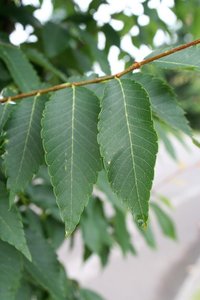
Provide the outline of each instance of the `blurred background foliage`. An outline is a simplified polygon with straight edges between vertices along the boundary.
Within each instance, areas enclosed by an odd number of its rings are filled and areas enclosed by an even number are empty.
[[[116,70],[116,64],[120,68],[128,66],[155,48],[165,48],[173,45],[187,42],[200,37],[200,0],[155,1],[151,0],[135,1],[131,4],[113,6],[115,1],[103,0],[82,1],[74,0],[54,0],[50,2],[52,13],[49,19],[44,21],[40,20],[36,17],[38,10],[44,3],[40,0],[35,6],[19,0],[0,0],[0,42],[18,43],[15,37],[17,28],[25,29],[26,35],[20,46],[34,66],[45,85],[53,85],[68,81],[69,77],[76,76],[90,75],[95,72],[101,74],[108,74]],[[74,237],[79,228],[82,234],[84,251],[83,259],[86,260],[94,253],[98,255],[103,266],[108,262],[109,254],[114,245],[118,245],[124,255],[129,252],[135,255],[138,247],[134,247],[134,237],[131,237],[127,224],[126,213],[122,207],[120,201],[111,190],[104,173],[101,173],[94,190],[93,198],[85,210],[80,223],[71,238],[71,246],[73,247]],[[17,205],[22,213],[24,225],[39,234],[39,237],[50,243],[54,250],[57,250],[64,240],[64,225],[61,221],[45,164],[24,193],[19,195],[19,200]],[[161,74],[174,88],[185,110],[193,128],[200,129],[200,79],[195,72],[166,71]],[[150,209],[155,215],[163,234],[173,239],[176,239],[176,232],[172,221],[166,212],[170,209],[168,200],[160,195],[155,195]],[[25,279],[29,284],[27,293],[33,293],[37,299],[50,299],[46,290],[40,284],[40,278],[36,282],[29,265],[26,270],[29,275]],[[5,95],[10,95],[17,91],[12,79],[4,63],[0,60],[0,87]],[[68,299],[83,299],[102,299],[88,290],[78,290],[78,283],[70,280],[68,289],[71,293]],[[156,248],[156,240],[152,230],[150,217],[150,223],[147,230],[136,228],[151,248]],[[3,138],[0,142],[0,149],[3,154]],[[0,172],[0,178],[4,182],[4,171]],[[81,3],[85,2],[84,9]],[[163,10],[168,15],[163,15]]]
[[[42,6],[44,1],[33,1],[37,5],[24,5],[28,1],[12,0],[0,0],[0,40],[6,42],[12,39],[13,31],[21,25],[27,32],[27,39],[22,43],[21,47],[35,66],[41,77],[51,85],[64,81],[70,76],[84,74],[93,70],[105,73],[110,73],[110,64],[111,58],[121,62],[120,66],[128,66],[138,57],[138,53],[146,53],[158,46],[162,48],[174,44],[179,44],[187,42],[200,37],[200,0],[187,1],[183,0],[170,1],[162,0],[135,1],[130,5],[130,1],[115,2],[111,0],[76,1],[70,0],[54,0],[50,1],[52,13],[49,20],[41,23],[36,17],[38,9]],[[194,74],[170,71],[163,74],[174,87],[191,123],[194,128],[200,128],[199,120],[200,106],[199,93],[200,87],[199,78]],[[10,81],[9,75],[3,65],[0,63],[0,88]]]

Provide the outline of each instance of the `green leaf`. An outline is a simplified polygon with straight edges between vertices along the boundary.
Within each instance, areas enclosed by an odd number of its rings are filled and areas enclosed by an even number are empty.
[[[167,215],[165,211],[159,207],[156,203],[151,203],[151,206],[157,218],[159,224],[164,235],[165,235],[173,239],[176,239],[176,232],[174,224],[171,218]]]
[[[25,55],[21,52],[19,48],[11,46],[7,44],[4,44],[0,43],[0,59],[2,59],[5,63],[9,71],[15,82],[19,88],[22,92],[28,92],[31,90],[36,89],[40,86],[40,81],[35,71],[32,66],[29,62]]]
[[[4,126],[8,120],[13,109],[13,105],[12,105],[8,102],[4,104],[1,104],[0,107],[0,133],[4,127]]]
[[[31,230],[27,230],[27,240],[28,244],[32,257],[32,264],[27,259],[25,262],[25,268],[28,272],[34,279],[35,281],[50,293],[54,300],[65,300],[64,289],[61,279],[61,270],[55,254],[50,246],[44,238],[38,233]]]
[[[63,81],[66,82],[67,82],[67,76],[53,65],[46,57],[43,53],[39,52],[37,49],[29,48],[31,49],[26,49],[26,54],[31,61],[37,64],[47,70],[51,72]]]
[[[51,178],[61,215],[65,223],[67,236],[72,233],[80,219],[80,216],[92,192],[93,185],[96,181],[98,172],[101,167],[101,163],[98,144],[97,143],[97,122],[99,110],[99,105],[98,100],[92,92],[84,88],[72,88],[63,90],[56,93],[52,96],[51,101],[47,103],[42,123],[43,127],[42,133],[46,155],[46,160],[48,165]]]
[[[43,160],[43,151],[41,138],[40,133],[41,127],[40,123],[44,106],[44,101],[36,96],[34,99],[30,98],[23,101],[18,105],[13,113],[12,117],[8,123],[6,150],[5,161],[5,165],[8,178],[7,187],[11,190],[10,197],[10,205],[12,205],[14,200],[15,194],[23,189],[32,178],[33,174],[37,173],[39,167]]]
[[[148,246],[154,249],[156,248],[156,243],[153,231],[151,225],[151,224],[149,221],[146,227],[147,228],[142,228],[138,226],[137,225],[138,229],[145,240]]]
[[[200,46],[196,45],[186,49],[180,52],[177,52],[168,56],[164,57],[153,62],[154,65],[161,68],[178,69],[182,69],[200,71],[200,59],[199,61]],[[159,54],[161,52],[160,50],[158,51],[154,51],[151,55],[151,56]],[[162,52],[164,52],[163,48]],[[164,49],[167,50],[169,49]]]
[[[47,57],[53,57],[58,55],[61,53],[68,47],[69,43],[69,34],[67,30],[58,24],[51,22],[47,22],[42,28],[42,38],[44,50]]]
[[[189,136],[192,137],[192,132],[184,113],[183,109],[181,108],[176,100],[176,97],[174,93],[165,81],[148,74],[139,74],[131,75],[131,78],[140,83],[145,89],[149,96],[150,101],[152,106],[152,110],[156,116],[168,125],[173,128],[177,130],[177,129],[183,132]]]
[[[108,174],[108,178],[111,183],[113,190],[121,197],[135,217],[136,222],[141,224],[146,224],[148,216],[148,202],[150,195],[150,191],[154,174],[154,168],[157,150],[157,139],[156,134],[153,128],[153,124],[148,96],[144,90],[139,84],[127,79],[123,80],[116,79],[109,82],[102,102],[102,110],[100,114],[99,132],[99,141],[104,162]]]
[[[114,232],[114,236],[116,240],[120,246],[122,250],[124,255],[129,251],[133,253],[134,254],[136,254],[136,252],[132,244],[131,245],[131,240],[130,235],[127,229],[126,224],[126,215],[119,210],[116,210],[116,212],[115,216],[113,220]]]
[[[125,210],[125,209],[120,198],[116,195],[113,191],[106,175],[105,170],[101,170],[103,171],[99,172],[97,183],[96,182],[97,189],[104,193],[108,201],[110,201],[113,206],[118,209],[124,212]]]
[[[17,294],[15,300],[28,300],[32,299],[31,293],[31,291],[32,293],[31,288],[27,281],[23,280],[22,279],[20,287],[17,292]]]
[[[80,289],[80,295],[79,299],[82,300],[103,300],[103,298],[101,296],[94,292],[90,290],[86,289]]]
[[[154,121],[154,126],[156,131],[159,138],[163,143],[165,147],[165,148],[171,157],[175,160],[177,159],[176,154],[176,152],[172,143],[170,139],[169,134],[167,130],[167,126],[164,124],[155,120]]]
[[[0,240],[0,271],[1,269],[0,276],[0,299],[5,300],[16,300],[16,294],[20,283],[22,268],[22,261],[19,253],[15,248],[4,242]]]
[[[108,223],[105,216],[104,215],[102,206],[101,202],[98,199],[94,198],[96,199],[91,198],[91,199],[83,214],[81,218],[80,224],[84,242],[89,249],[93,252],[97,253],[101,256],[104,250],[104,246],[109,246],[109,248],[112,244],[112,240],[111,237],[108,232]]]
[[[16,193],[24,189],[24,188],[28,182],[37,171],[43,159],[43,152],[40,134],[41,129],[40,122],[42,113],[44,106],[44,100],[37,96],[34,98],[29,98],[22,102],[16,106],[11,119],[8,121],[7,141],[5,149],[6,150],[5,161],[5,166],[8,178],[7,186],[11,190],[10,197],[10,204],[12,204]],[[40,87],[40,81],[34,69],[20,49],[4,44],[0,44],[0,58],[2,58],[19,88],[23,93]]]
[[[8,194],[3,183],[0,183],[0,239],[12,245],[18,250],[24,254],[31,261],[31,257],[25,238],[21,216],[17,209],[14,206],[13,208],[9,210],[8,198]]]
[[[102,70],[105,74],[110,74],[110,67],[106,53],[102,50],[100,50],[98,49],[96,40],[93,37],[93,36],[86,32],[84,32],[84,35],[81,31],[80,34],[82,34],[81,38],[85,41],[86,44],[90,46],[90,48],[89,49],[93,58],[93,60],[97,61],[100,66]]]

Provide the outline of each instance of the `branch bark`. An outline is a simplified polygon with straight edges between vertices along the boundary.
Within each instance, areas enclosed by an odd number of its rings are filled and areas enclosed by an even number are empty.
[[[123,71],[119,73],[112,75],[108,75],[93,79],[77,82],[69,83],[65,83],[57,85],[47,88],[34,90],[29,92],[16,95],[9,97],[7,97],[0,99],[0,103],[3,103],[11,101],[16,101],[21,99],[44,94],[51,92],[52,92],[66,88],[69,88],[73,86],[84,86],[86,85],[98,83],[106,81],[113,79],[117,77],[118,78],[136,69],[138,69],[142,66],[148,64],[161,58],[185,49],[195,45],[200,44],[200,38],[189,43],[184,44],[166,51],[159,54],[143,60],[143,61],[139,62],[135,62],[129,67]]]

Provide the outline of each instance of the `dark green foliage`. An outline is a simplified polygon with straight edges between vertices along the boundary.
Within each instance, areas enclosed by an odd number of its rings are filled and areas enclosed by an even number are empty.
[[[35,97],[25,98],[14,104],[10,101],[0,105],[0,275],[0,299],[5,300],[100,300],[104,299],[95,293],[79,286],[78,282],[69,278],[57,257],[56,253],[66,236],[70,236],[72,246],[77,231],[81,231],[84,250],[84,261],[97,254],[103,266],[107,265],[112,248],[117,245],[124,255],[138,252],[126,221],[127,214],[131,212],[134,217],[134,224],[150,248],[156,248],[156,240],[149,216],[149,208],[153,211],[163,234],[172,239],[176,238],[175,226],[170,218],[157,202],[149,204],[158,144],[157,137],[163,141],[169,153],[175,160],[176,154],[168,134],[169,132],[181,140],[183,134],[193,137],[185,112],[178,103],[180,96],[184,101],[184,107],[199,116],[199,68],[200,47],[196,46],[156,61],[139,73],[82,87],[73,86],[69,88],[42,96],[38,93]],[[110,22],[97,22],[95,14],[103,4],[105,10],[108,4],[106,0],[92,0],[85,12],[72,0],[52,0],[53,10],[52,18],[42,25],[33,14],[37,8],[18,1],[2,0],[0,6],[0,89],[2,96],[10,96],[67,82],[81,81],[98,77],[94,72],[96,63],[104,74],[111,74],[108,56],[112,46],[118,47],[119,59],[123,58],[126,65],[130,66],[134,60],[128,49],[122,49],[122,40],[128,34],[134,45],[139,48],[142,43],[154,48],[154,41],[158,28],[170,37],[174,38],[174,31],[160,17],[156,9],[148,6],[149,1],[140,2],[144,12],[150,18],[148,26],[141,26],[138,14],[120,11],[111,15]],[[195,36],[199,36],[199,10],[196,5],[187,4],[183,1],[175,1],[175,5],[172,9],[183,24],[179,30],[178,43],[188,38],[188,31]],[[11,35],[17,23],[25,27],[31,24],[35,41],[25,41],[19,48],[10,44]],[[123,22],[121,29],[115,31],[114,26],[116,20]],[[105,38],[105,44],[98,48],[99,34]],[[134,25],[138,27],[138,35],[131,32]],[[185,105],[191,97],[196,105]],[[169,203],[165,198],[158,195],[165,203]],[[192,71],[183,73],[184,69]],[[163,52],[161,48],[155,52]],[[174,93],[173,86],[178,95]]]

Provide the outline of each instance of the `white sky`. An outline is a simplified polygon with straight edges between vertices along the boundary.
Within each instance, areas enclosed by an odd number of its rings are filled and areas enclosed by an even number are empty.
[[[118,30],[122,29],[123,22],[111,20],[110,15],[117,12],[124,11],[125,14],[130,15],[134,14],[138,16],[138,21],[142,27],[149,24],[149,16],[144,15],[142,3],[145,0],[134,0],[134,5],[132,0],[107,0],[108,4],[102,4],[99,9],[94,15],[94,17],[100,25],[110,22],[114,29]],[[131,38],[131,36],[137,35],[138,31],[137,26],[134,26],[128,34],[121,39],[121,47],[135,57],[139,62],[152,51],[147,46],[143,45],[138,49],[134,47]],[[159,16],[170,26],[174,26],[176,22],[176,17],[170,9],[174,4],[174,0],[151,0],[148,5],[152,8],[157,8]],[[28,39],[33,42],[35,38],[32,34],[33,30],[31,26],[27,26],[25,30],[23,28],[20,24],[16,24],[16,30],[12,34],[10,38],[12,43],[18,45]],[[119,49],[115,46],[112,46],[109,55],[109,59],[111,66],[112,73],[117,73],[124,69],[124,62],[118,60]],[[36,10],[35,17],[37,18],[43,23],[50,19],[52,12],[52,7],[51,0],[44,0],[41,9]],[[160,46],[167,38],[162,30],[158,30],[154,40],[155,46]],[[83,11],[86,11],[91,0],[74,0],[81,7]],[[23,0],[23,4],[31,4],[39,7],[39,0]],[[99,34],[99,47],[102,48],[105,41],[103,34]],[[97,65],[95,72],[101,73]]]

